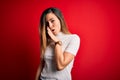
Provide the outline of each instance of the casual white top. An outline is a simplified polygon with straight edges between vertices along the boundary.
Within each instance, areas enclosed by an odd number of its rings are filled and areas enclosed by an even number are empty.
[[[63,70],[59,71],[56,69],[56,63],[54,59],[54,53],[55,55],[54,51],[55,45],[52,41],[50,44],[51,45],[48,45],[45,51],[44,59],[45,63],[43,70],[42,70],[40,79],[45,80],[69,80],[73,79],[71,77],[71,70],[73,66],[74,58]],[[61,32],[59,33],[57,33],[59,34],[55,36],[58,38],[61,42],[62,40],[62,52],[69,52],[71,54],[76,55],[80,45],[80,39],[78,35],[74,34],[65,34]]]

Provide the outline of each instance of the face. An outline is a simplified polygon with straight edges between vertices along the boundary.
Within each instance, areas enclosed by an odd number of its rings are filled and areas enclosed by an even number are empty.
[[[61,25],[59,20],[55,14],[53,13],[49,13],[46,15],[46,19],[47,27],[49,27],[53,34],[56,35],[61,31]]]

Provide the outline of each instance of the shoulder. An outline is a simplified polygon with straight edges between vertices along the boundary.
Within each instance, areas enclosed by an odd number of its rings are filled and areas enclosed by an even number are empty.
[[[76,38],[80,39],[79,35],[75,34],[71,34],[72,37],[75,38]]]
[[[74,55],[76,55],[77,52],[79,48],[80,44],[80,37],[76,34],[70,34],[66,35],[67,37],[67,41],[64,43],[67,43],[67,48],[66,46],[65,51],[70,53]]]
[[[75,34],[68,34],[66,35],[65,36],[65,40],[69,42],[70,43],[74,43],[79,44],[80,43],[80,39],[79,35]]]
[[[66,43],[72,42],[76,43],[74,42],[80,42],[80,38],[79,35],[75,34],[64,34],[58,38],[60,39],[60,40]]]
[[[75,34],[68,34],[67,36],[71,38],[71,40],[79,40],[80,42],[80,39],[79,35]]]

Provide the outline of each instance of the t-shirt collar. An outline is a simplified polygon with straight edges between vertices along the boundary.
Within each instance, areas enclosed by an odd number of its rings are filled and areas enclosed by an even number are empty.
[[[56,37],[60,37],[62,34],[63,36],[63,32],[59,32],[56,36]]]

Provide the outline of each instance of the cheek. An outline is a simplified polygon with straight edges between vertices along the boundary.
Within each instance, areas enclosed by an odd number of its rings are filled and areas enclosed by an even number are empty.
[[[61,24],[58,22],[55,24],[57,29],[61,29]]]
[[[61,25],[59,23],[58,28],[60,32],[61,29]]]
[[[58,24],[59,29],[61,29],[61,25],[59,21]]]

